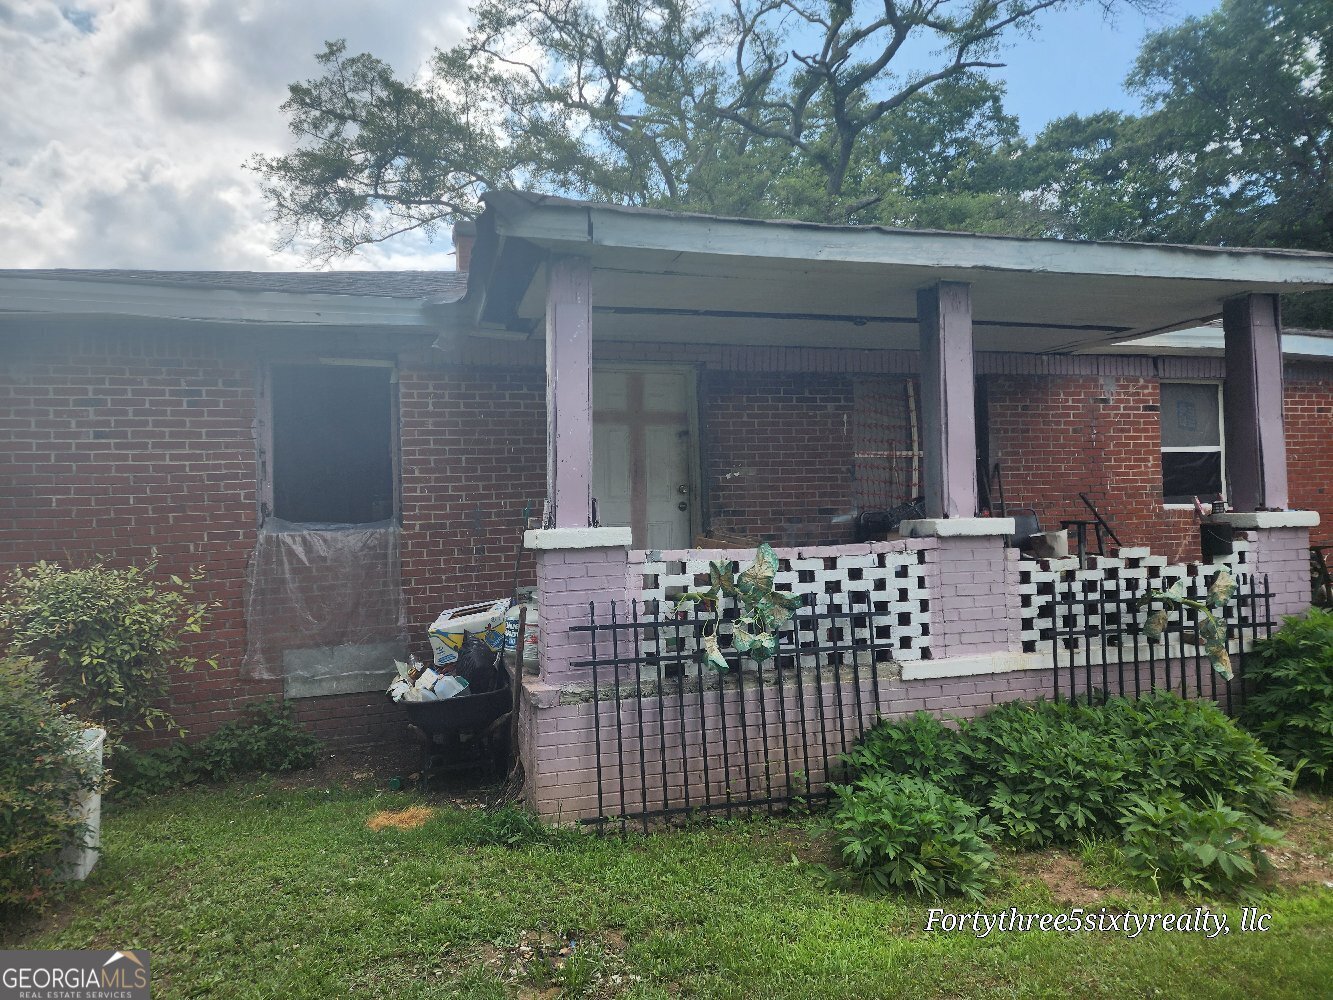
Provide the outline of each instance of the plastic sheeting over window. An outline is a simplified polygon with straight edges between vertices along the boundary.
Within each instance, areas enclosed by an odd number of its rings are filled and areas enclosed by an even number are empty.
[[[261,531],[250,567],[246,603],[248,638],[245,668],[251,677],[283,680],[288,697],[343,693],[383,689],[393,674],[393,658],[401,656],[407,634],[401,586],[400,529],[391,521],[360,525],[310,525],[270,519]]]

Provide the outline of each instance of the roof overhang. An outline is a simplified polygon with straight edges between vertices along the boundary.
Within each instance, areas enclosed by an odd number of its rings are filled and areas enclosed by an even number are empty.
[[[467,298],[480,332],[506,336],[540,336],[545,296],[543,262],[550,253],[587,256],[593,265],[594,336],[618,340],[911,349],[917,342],[916,291],[941,280],[971,284],[976,349],[1041,353],[1082,351],[1207,322],[1220,314],[1222,301],[1240,294],[1302,292],[1333,286],[1333,255],[1294,251],[1086,242],[723,218],[597,204],[514,192],[486,194]]]
[[[304,327],[438,327],[438,312],[445,307],[431,305],[422,300],[335,294],[281,292],[156,286],[137,281],[94,281],[65,278],[36,278],[0,274],[0,320],[22,320],[37,316],[83,318],[91,316],[130,317],[187,322]]]
[[[1096,353],[1165,356],[1193,356],[1224,357],[1224,333],[1219,322],[1208,325],[1148,336],[1131,342],[1108,345]],[[1282,333],[1282,354],[1288,360],[1301,360],[1333,362],[1333,331],[1305,330],[1287,328]]]

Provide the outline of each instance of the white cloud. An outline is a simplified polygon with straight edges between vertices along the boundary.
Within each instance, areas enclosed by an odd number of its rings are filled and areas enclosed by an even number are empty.
[[[317,75],[314,56],[328,39],[345,37],[352,52],[370,51],[408,76],[422,69],[434,47],[457,40],[466,24],[466,0],[64,0],[0,0],[0,267],[102,267],[279,269],[302,267],[300,254],[271,252],[276,231],[268,221],[257,179],[241,166],[253,152],[278,153],[290,146],[280,110],[289,82]],[[409,238],[338,265],[342,267],[453,267],[447,233],[433,243]]]

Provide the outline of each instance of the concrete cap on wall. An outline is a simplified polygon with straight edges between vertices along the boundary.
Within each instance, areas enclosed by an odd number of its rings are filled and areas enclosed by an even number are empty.
[[[1320,522],[1319,512],[1293,510],[1285,511],[1232,512],[1212,515],[1204,520],[1210,523],[1230,524],[1233,528],[1243,530],[1254,530],[1288,528],[1312,528],[1318,526]]]
[[[563,528],[527,530],[524,536],[524,546],[530,550],[556,550],[606,548],[628,548],[632,542],[632,529],[628,527],[590,527],[586,528]]]
[[[1015,518],[988,518],[951,518],[906,520],[900,523],[900,533],[907,537],[919,538],[926,537],[980,537],[1013,535],[1016,529]]]

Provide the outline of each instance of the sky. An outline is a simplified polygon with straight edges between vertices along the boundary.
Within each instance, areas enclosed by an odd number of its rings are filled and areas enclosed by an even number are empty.
[[[458,41],[466,28],[466,0],[0,0],[0,266],[271,270],[309,267],[299,251],[273,251],[276,236],[255,176],[241,166],[254,153],[278,154],[290,148],[285,120],[279,110],[289,83],[317,75],[315,56],[327,39],[346,38],[351,52],[370,51],[407,76],[423,68],[433,48]],[[1135,111],[1138,102],[1121,87],[1145,33],[1212,9],[1217,0],[1166,0],[1164,12],[1148,17],[1125,11],[1109,24],[1097,4],[1048,16],[1036,38],[1021,39],[1005,52],[1008,108],[1031,134],[1053,117],[1112,108]],[[337,263],[338,268],[453,268],[452,248],[445,232],[433,243],[411,236]]]

